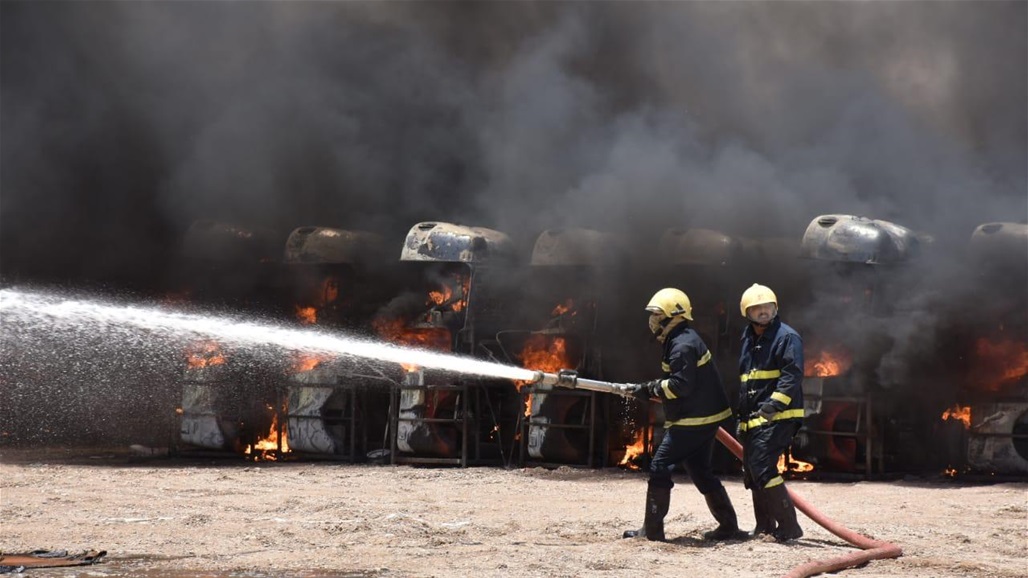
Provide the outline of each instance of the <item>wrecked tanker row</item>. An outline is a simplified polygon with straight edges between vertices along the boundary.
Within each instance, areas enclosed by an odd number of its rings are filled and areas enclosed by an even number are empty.
[[[801,237],[751,239],[706,229],[668,229],[645,258],[632,254],[631,243],[618,235],[589,229],[548,230],[538,236],[526,260],[502,231],[438,222],[417,223],[409,230],[397,257],[395,244],[375,233],[303,226],[290,233],[283,252],[248,230],[218,223],[196,223],[182,244],[191,258],[178,287],[191,299],[245,295],[253,286],[232,286],[242,267],[260,268],[276,279],[264,303],[288,310],[295,322],[362,334],[399,344],[453,353],[549,372],[570,368],[587,378],[626,383],[651,379],[656,356],[642,311],[649,293],[671,285],[687,291],[694,305],[694,326],[711,349],[732,396],[742,319],[733,314],[742,289],[756,281],[775,287],[786,319],[804,334],[806,418],[783,468],[873,476],[893,472],[949,470],[1028,475],[1028,382],[1024,282],[1028,226],[1014,223],[989,223],[976,228],[969,240],[963,268],[965,283],[937,301],[937,284],[947,279],[930,275],[932,239],[895,223],[846,215],[822,215],[813,220]],[[182,384],[178,448],[282,458],[497,466],[557,465],[642,467],[663,433],[661,407],[594,392],[445,374],[416,366],[362,368],[315,355],[291,359],[290,370],[259,379],[234,375],[232,353],[206,342],[189,354]],[[720,447],[716,464],[725,471],[738,467]]]

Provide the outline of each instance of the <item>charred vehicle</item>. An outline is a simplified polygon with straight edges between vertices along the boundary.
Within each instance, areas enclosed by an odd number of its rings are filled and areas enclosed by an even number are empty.
[[[603,309],[614,305],[604,299],[605,278],[617,274],[624,260],[622,244],[611,234],[589,229],[569,228],[545,230],[536,239],[517,307],[521,310],[514,324],[499,332],[496,338],[510,362],[528,368],[546,372],[556,372],[563,369],[573,370],[585,378],[603,378],[603,334],[611,334],[601,325]],[[614,399],[592,391],[567,389],[538,382],[516,384],[524,399],[524,411],[518,431],[521,464],[603,466],[609,462],[607,423]]]
[[[369,232],[310,226],[294,229],[287,239],[284,253],[285,275],[289,281],[296,320],[302,324],[342,330],[353,335],[373,337],[371,318],[403,282],[395,266],[395,259],[388,259],[387,245],[381,236]],[[370,366],[361,369],[353,360],[341,361],[318,355],[296,355],[289,364],[282,403],[286,426],[277,449],[301,455],[359,461],[369,452],[384,449],[389,399],[388,376]]]
[[[279,372],[275,367],[250,358],[244,352],[230,351],[217,342],[207,340],[194,342],[183,352],[185,367],[183,372],[178,444],[178,451],[204,451],[251,455],[262,442],[277,433],[276,413]],[[175,305],[236,312],[280,312],[277,305],[282,295],[279,281],[280,249],[276,250],[273,233],[226,223],[197,220],[186,232],[181,242],[181,259],[172,284],[178,288],[165,299]]]
[[[793,455],[814,465],[818,472],[842,472],[868,476],[885,472],[888,453],[885,443],[893,444],[893,464],[901,461],[902,446],[921,443],[924,423],[916,410],[919,385],[912,382],[912,370],[891,376],[886,367],[896,349],[898,331],[917,322],[919,311],[896,296],[913,287],[912,265],[926,239],[908,228],[892,223],[853,215],[821,215],[811,222],[803,235],[801,256],[810,260],[809,298],[792,317],[804,340],[804,395],[806,415],[803,426],[792,447]],[[929,377],[922,371],[919,378]]]
[[[493,339],[513,297],[502,290],[515,261],[513,245],[507,235],[491,229],[438,222],[425,222],[414,225],[407,235],[399,258],[413,271],[415,281],[375,315],[373,326],[380,337],[402,345],[492,359],[497,348]],[[390,414],[390,457],[394,463],[432,463],[461,465],[508,462],[510,458],[518,405],[510,381],[480,379],[442,374],[431,369],[407,364],[393,386]]]

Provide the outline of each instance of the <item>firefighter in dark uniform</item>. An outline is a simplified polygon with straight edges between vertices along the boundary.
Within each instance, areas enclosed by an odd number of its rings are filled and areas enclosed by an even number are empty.
[[[743,447],[744,483],[752,492],[756,525],[752,535],[771,534],[777,541],[784,542],[801,537],[803,533],[797,521],[795,509],[776,465],[799,429],[804,415],[802,390],[803,370],[803,349],[800,334],[779,319],[777,298],[770,288],[755,283],[743,293],[740,304],[741,313],[750,322],[743,334],[739,369],[741,383],[738,408],[738,434]]]
[[[703,496],[719,527],[703,535],[707,540],[721,540],[746,536],[738,530],[736,513],[722,483],[713,475],[711,461],[714,440],[720,423],[731,417],[730,406],[711,353],[698,334],[688,325],[692,318],[690,300],[684,292],[673,288],[666,288],[657,292],[645,308],[650,313],[649,328],[663,345],[662,368],[665,376],[661,379],[630,386],[631,392],[639,399],[657,398],[662,400],[666,419],[664,436],[651,461],[643,529],[625,531],[624,538],[643,536],[650,540],[665,541],[664,519],[669,510],[670,493],[673,486],[672,471],[676,464],[683,463],[693,483]]]

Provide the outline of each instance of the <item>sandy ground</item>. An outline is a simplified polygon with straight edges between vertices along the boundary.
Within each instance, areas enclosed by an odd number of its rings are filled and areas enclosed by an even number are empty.
[[[450,468],[356,465],[323,462],[287,463],[130,457],[127,451],[14,449],[0,449],[0,549],[10,553],[36,549],[107,550],[104,563],[75,569],[32,570],[26,576],[626,576],[775,577],[802,563],[853,551],[840,540],[801,516],[806,536],[791,546],[762,540],[708,545],[698,540],[701,532],[714,526],[700,496],[684,478],[674,491],[666,528],[669,543],[618,539],[623,530],[640,524],[646,476],[622,470]],[[966,484],[947,481],[910,481],[838,483],[795,481],[790,486],[826,514],[854,530],[902,545],[905,555],[841,573],[853,577],[1022,577],[1028,575],[1028,483]],[[745,528],[753,526],[750,497],[736,478],[725,480]]]

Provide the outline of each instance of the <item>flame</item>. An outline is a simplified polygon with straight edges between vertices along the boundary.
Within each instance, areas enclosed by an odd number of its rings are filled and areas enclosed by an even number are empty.
[[[302,325],[317,324],[317,311],[315,307],[302,307],[298,305],[295,306],[296,316]]]
[[[372,320],[372,327],[379,336],[388,341],[402,345],[440,351],[452,351],[451,335],[448,329],[435,327],[429,328],[410,328],[403,318],[390,318],[380,317]],[[401,364],[405,371],[410,372],[417,371],[420,367],[410,364]]]
[[[186,349],[186,357],[188,366],[192,368],[201,368],[224,364],[226,359],[219,345],[213,341],[201,341],[193,344]]]
[[[847,353],[838,349],[833,350],[825,349],[820,352],[813,363],[806,362],[804,374],[807,377],[828,377],[837,376],[848,371],[852,363],[852,357]]]
[[[457,274],[452,278],[456,285],[452,285],[445,279],[440,285],[441,291],[430,291],[428,295],[427,305],[448,305],[452,311],[459,312],[463,310],[466,305],[470,287],[470,277],[465,275]],[[453,300],[454,286],[461,288],[462,291],[460,299]]]
[[[521,353],[521,364],[524,368],[552,373],[571,366],[566,346],[566,338],[543,334],[533,334],[526,341]],[[525,415],[529,417],[531,410],[531,395],[527,395],[525,405]],[[519,391],[530,382],[515,380],[515,386]]]
[[[976,341],[974,354],[975,360],[975,369],[974,374],[979,385],[990,391],[999,391],[1004,383],[1023,378],[1028,372],[1028,343],[1018,340],[991,341],[985,338],[980,338]]]
[[[625,447],[625,453],[623,459],[617,464],[620,466],[625,466],[630,469],[635,470],[641,469],[632,460],[645,452],[644,432],[641,429],[636,435],[633,443]]]
[[[787,471],[791,471],[799,473],[811,472],[814,468],[813,464],[791,458],[787,461],[784,453],[779,458],[777,466],[779,473],[784,473]]]
[[[278,414],[273,414],[272,421],[267,436],[258,440],[254,445],[248,446],[244,451],[244,455],[252,455],[258,460],[263,460],[274,461],[276,457],[274,452],[286,453],[290,452],[288,444],[286,430],[283,426],[280,439],[278,424]]]
[[[299,373],[313,370],[322,363],[330,360],[333,357],[326,355],[304,354],[295,354],[292,366],[293,371]]]
[[[322,304],[326,305],[334,302],[338,299],[339,293],[339,282],[337,278],[333,276],[328,276],[323,281],[321,285],[321,292]]]
[[[971,406],[962,406],[956,403],[952,408],[948,409],[942,413],[941,418],[943,420],[958,420],[963,422],[965,428],[970,428],[971,424]]]
[[[570,311],[572,311],[572,316],[578,313],[577,311],[573,311],[574,307],[575,307],[574,300],[569,298],[563,303],[557,305],[551,312],[551,317],[554,317],[562,315]]]

